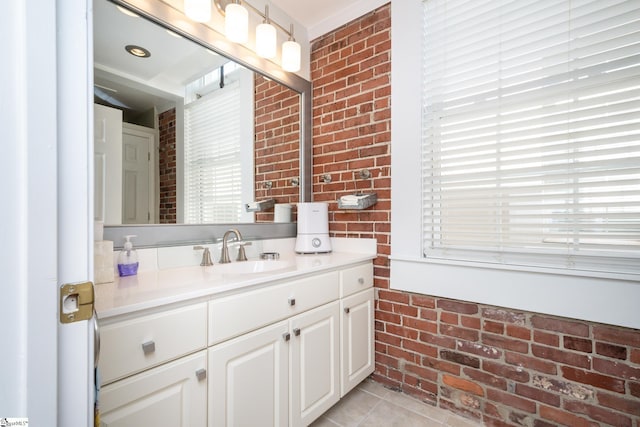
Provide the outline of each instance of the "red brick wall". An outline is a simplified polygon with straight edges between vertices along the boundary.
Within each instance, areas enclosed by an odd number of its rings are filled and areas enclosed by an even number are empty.
[[[159,128],[159,192],[160,196],[159,205],[159,223],[163,224],[168,223],[176,223],[177,216],[176,213],[176,178],[177,174],[176,165],[176,112],[174,108],[158,114]]]
[[[377,239],[378,256],[375,261],[376,311],[376,380],[433,404],[481,421],[490,426],[584,426],[607,425],[640,427],[640,331],[489,306],[389,290],[390,209],[390,6],[386,5],[314,41],[312,48],[311,76],[314,89],[313,107],[314,199],[330,202],[330,231],[333,236],[372,237]],[[378,192],[379,203],[364,211],[337,210],[336,198],[357,190]],[[358,179],[357,172],[365,167],[372,172],[372,180]],[[320,176],[331,175],[331,183],[320,182]]]
[[[255,175],[255,196],[257,201],[272,198],[278,203],[297,203],[299,199],[299,187],[292,183],[292,178],[298,178],[300,174],[299,166],[300,126],[299,94],[292,90],[260,75],[255,73]],[[273,222],[273,210],[256,213],[256,222]],[[267,190],[265,183],[271,182],[271,188]]]

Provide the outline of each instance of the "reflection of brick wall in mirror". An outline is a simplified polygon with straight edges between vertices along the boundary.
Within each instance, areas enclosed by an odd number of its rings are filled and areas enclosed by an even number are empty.
[[[255,74],[255,182],[255,201],[274,198],[276,203],[299,203],[299,187],[292,184],[292,179],[300,176],[299,152],[300,144],[300,94],[280,84],[265,78],[259,74]],[[256,222],[273,222],[273,210],[256,213]],[[271,182],[271,188],[267,189],[266,182]],[[291,219],[295,221],[295,216]]]
[[[176,138],[176,110],[174,108],[158,114],[159,130],[159,186],[160,190],[159,211],[159,223],[164,224],[175,224],[177,219],[176,208]]]

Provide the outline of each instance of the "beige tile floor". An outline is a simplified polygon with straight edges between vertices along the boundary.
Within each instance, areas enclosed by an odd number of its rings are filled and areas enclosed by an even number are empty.
[[[422,427],[477,427],[481,425],[471,420],[466,419],[448,411],[431,406],[400,392],[391,390],[371,380],[367,379],[348,394],[325,414],[313,423],[310,427],[377,427]]]

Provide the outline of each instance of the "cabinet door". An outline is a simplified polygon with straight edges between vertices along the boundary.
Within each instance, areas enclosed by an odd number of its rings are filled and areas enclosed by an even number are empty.
[[[209,427],[234,426],[287,426],[289,345],[290,336],[287,322],[283,321],[209,348],[208,360],[210,369],[209,384]]]
[[[108,427],[169,426],[206,427],[207,411],[206,351],[197,353],[149,370],[103,387],[99,395],[101,418],[101,426]]]
[[[292,334],[291,353],[291,379],[290,408],[291,426],[297,426],[308,425],[337,402],[339,398],[340,386],[339,333],[339,301],[331,303],[297,316],[290,320]]]
[[[346,298],[341,301],[342,320],[341,325],[341,337],[342,341],[341,350],[342,371],[341,380],[341,398],[374,371],[374,290],[371,288]]]

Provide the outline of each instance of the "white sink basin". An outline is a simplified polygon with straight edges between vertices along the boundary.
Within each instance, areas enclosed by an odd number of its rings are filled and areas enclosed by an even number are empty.
[[[278,260],[251,260],[247,261],[232,262],[227,264],[217,264],[213,267],[224,274],[247,274],[264,273],[287,268],[293,265],[291,262]]]

